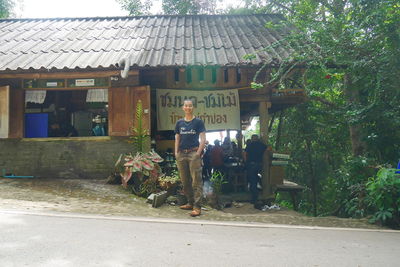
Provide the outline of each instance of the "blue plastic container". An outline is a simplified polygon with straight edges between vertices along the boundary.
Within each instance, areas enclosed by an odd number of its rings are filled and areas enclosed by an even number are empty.
[[[48,114],[46,113],[27,113],[29,114],[25,114],[25,137],[27,138],[48,137]]]

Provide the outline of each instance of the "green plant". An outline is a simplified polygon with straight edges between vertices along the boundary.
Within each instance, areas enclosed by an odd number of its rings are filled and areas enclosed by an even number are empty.
[[[133,144],[137,152],[144,152],[146,144],[148,140],[149,134],[148,130],[143,127],[143,109],[141,100],[138,100],[136,107],[135,117],[136,119],[136,128],[134,125],[132,128],[133,135],[129,138],[131,139],[130,143],[134,143]]]
[[[160,168],[158,164],[164,160],[154,151],[151,151],[146,153],[137,152],[135,156],[131,154],[127,154],[124,156],[121,155],[116,163],[116,169],[120,170],[122,183],[125,186],[127,186],[128,182],[131,178],[133,173],[137,173],[138,179],[144,179],[143,176],[154,177],[158,177],[160,174]]]
[[[157,177],[150,177],[141,183],[138,190],[135,189],[135,187],[132,187],[133,192],[142,197],[147,197],[151,194],[157,192]]]
[[[180,182],[180,178],[177,170],[173,170],[175,171],[172,171],[171,175],[161,175],[158,179],[158,180],[160,187],[166,190],[171,189],[169,188],[176,187]]]
[[[218,171],[216,171],[212,173],[210,180],[213,190],[213,192],[217,195],[219,195],[220,194],[222,189],[222,185],[228,183],[225,179],[224,174]]]
[[[361,156],[355,157],[348,157],[340,169],[336,171],[335,179],[331,185],[335,189],[331,196],[336,206],[336,211],[334,211],[334,215],[338,215],[348,217],[348,216],[357,218],[365,216],[367,212],[367,208],[368,204],[366,198],[367,198],[366,185],[368,178],[375,174],[375,169],[371,168],[372,160]]]
[[[370,178],[367,184],[368,200],[370,208],[375,212],[373,216],[370,221],[373,222],[380,222],[384,224],[393,224],[398,227],[400,224],[400,174],[396,173],[396,169],[385,168],[381,168],[378,172],[376,176]]]

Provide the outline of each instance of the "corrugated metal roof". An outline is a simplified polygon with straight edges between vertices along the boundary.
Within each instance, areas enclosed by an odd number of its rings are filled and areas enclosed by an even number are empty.
[[[0,71],[39,69],[111,68],[118,67],[118,62],[123,58],[129,57],[132,66],[145,67],[204,65],[235,66],[252,64],[257,65],[264,61],[279,61],[288,56],[290,51],[281,47],[267,52],[261,50],[284,37],[288,30],[284,28],[277,30],[265,28],[265,24],[271,21],[278,21],[283,18],[278,15],[191,15],[189,16],[151,16],[129,17],[81,18],[27,19],[10,19],[0,20]],[[242,57],[250,53],[256,53],[258,57],[250,62]]]

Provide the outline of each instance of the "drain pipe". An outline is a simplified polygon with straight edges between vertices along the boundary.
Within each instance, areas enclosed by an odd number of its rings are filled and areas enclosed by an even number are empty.
[[[127,58],[123,58],[119,61],[119,65],[124,65],[124,69],[122,70],[121,71],[121,76],[124,80],[125,79],[127,78],[129,74],[130,64],[130,57],[125,57]]]

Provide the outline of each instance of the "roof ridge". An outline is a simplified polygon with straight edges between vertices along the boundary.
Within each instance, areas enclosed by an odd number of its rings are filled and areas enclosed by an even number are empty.
[[[271,16],[275,17],[284,18],[282,14],[276,13],[268,13],[266,14],[210,14],[188,15],[166,15],[162,14],[156,15],[129,16],[110,16],[88,17],[66,17],[44,18],[6,18],[0,19],[0,22],[5,21],[38,21],[43,20],[41,21],[50,20],[89,20],[96,19],[100,20],[117,19],[140,19],[144,18],[167,17],[236,17],[267,16]]]

